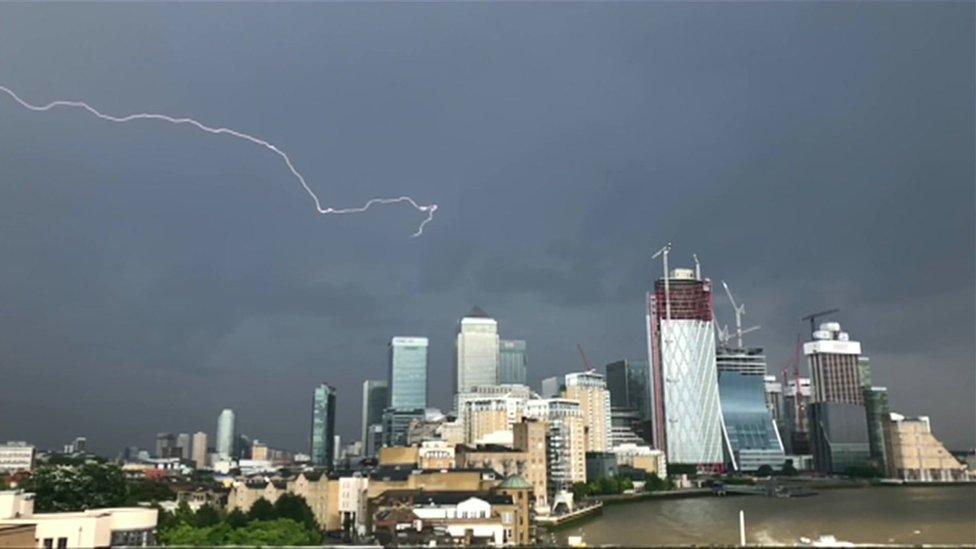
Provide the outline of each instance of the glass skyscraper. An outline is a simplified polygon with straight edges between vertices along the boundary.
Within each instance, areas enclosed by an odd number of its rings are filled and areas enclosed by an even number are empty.
[[[333,464],[335,437],[336,393],[335,388],[323,382],[313,391],[312,422],[310,441],[310,452],[313,465],[330,468]]]
[[[427,402],[428,339],[420,337],[395,337],[391,340],[389,354],[389,400],[388,407],[396,409],[426,409]]]
[[[526,382],[526,342],[523,340],[501,340],[499,351],[499,384],[520,384],[524,385]]]
[[[611,395],[611,405],[615,408],[625,408],[637,411],[642,420],[649,420],[651,415],[649,372],[646,360],[621,360],[605,365],[607,387]]]
[[[363,384],[362,435],[364,455],[374,455],[375,444],[370,444],[373,427],[377,425],[382,425],[383,413],[389,399],[388,392],[388,383],[384,380],[366,380]]]
[[[230,409],[225,409],[219,414],[216,435],[216,451],[219,457],[224,460],[228,459],[237,458],[235,449],[237,438],[235,413]]]
[[[778,470],[785,462],[785,453],[771,414],[766,404],[764,380],[762,376],[729,371],[719,373],[718,383],[723,417],[723,435],[725,439],[727,460],[735,470],[746,471],[753,471],[765,464]]]

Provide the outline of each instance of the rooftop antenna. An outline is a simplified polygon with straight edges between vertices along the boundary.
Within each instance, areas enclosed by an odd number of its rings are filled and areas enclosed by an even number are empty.
[[[671,243],[669,242],[654,254],[651,259],[655,259],[660,256],[663,256],[663,270],[665,291],[666,320],[671,321],[671,316],[669,283],[668,258],[671,248]]]
[[[759,325],[744,329],[742,327],[742,317],[745,313],[745,304],[737,304],[734,299],[729,287],[723,279],[722,284],[724,288],[734,312],[736,324],[736,328],[735,332],[737,339],[737,344],[739,349],[743,349],[743,341],[742,336],[747,333],[757,330],[761,327]]]
[[[695,274],[696,280],[701,280],[701,269],[699,260],[697,254],[693,253],[693,259],[695,266]]]

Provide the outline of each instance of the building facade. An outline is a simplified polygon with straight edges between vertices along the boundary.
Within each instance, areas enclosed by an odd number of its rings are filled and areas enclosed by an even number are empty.
[[[310,450],[311,461],[314,466],[330,468],[334,465],[335,447],[336,392],[334,387],[326,383],[322,383],[314,389],[313,395],[311,421]]]
[[[783,466],[785,459],[785,451],[772,417],[766,405],[764,376],[737,370],[719,372],[719,387],[722,409],[724,438],[727,464],[735,471],[754,471],[766,464],[777,471]]]
[[[382,443],[382,439],[377,440],[373,432],[373,426],[382,424],[383,411],[387,406],[388,398],[388,384],[386,380],[367,380],[363,382],[361,435],[364,448],[364,455],[369,456],[375,456],[377,449]]]
[[[22,441],[8,441],[4,444],[0,445],[0,473],[14,473],[24,471],[32,471],[35,453],[35,447]]]
[[[605,365],[606,386],[610,393],[612,407],[616,408],[631,409],[637,412],[642,420],[651,420],[651,394],[650,371],[645,360],[634,360],[624,359]]]
[[[234,411],[230,409],[223,409],[218,417],[216,433],[216,452],[221,460],[226,460],[237,457],[235,450],[237,438],[237,434],[236,417]]]
[[[499,357],[499,374],[498,383],[503,384],[520,384],[524,385],[526,382],[526,342],[523,340],[500,340]]]
[[[208,438],[206,432],[197,432],[193,435],[192,442],[192,459],[196,468],[200,469],[207,467],[208,443]]]
[[[389,382],[389,401],[387,407],[399,409],[427,408],[428,339],[421,337],[395,337],[390,341],[388,378]]]
[[[870,460],[870,451],[864,405],[845,402],[815,402],[810,405],[810,436],[814,466],[818,471],[835,474],[845,474],[853,467],[865,466]]]
[[[910,418],[894,413],[888,413],[884,419],[884,433],[887,461],[887,472],[889,477],[914,482],[950,482],[964,480],[966,475],[966,467],[955,458],[932,433],[929,418],[925,416]]]
[[[668,277],[656,281],[653,295],[648,296],[649,351],[651,355],[653,386],[654,444],[664,450],[670,463],[692,464],[705,469],[722,469],[723,462],[721,413],[717,380],[716,351],[711,282],[689,269],[673,269]]]
[[[556,491],[570,489],[575,482],[586,482],[585,445],[585,426],[579,402],[575,400],[559,398],[550,399],[534,399],[526,402],[525,413],[528,418],[546,422],[548,426],[547,445],[548,478],[547,483],[549,500],[552,501]]]
[[[611,431],[611,396],[608,390],[603,376],[593,371],[574,373],[565,375],[565,398],[579,401],[585,429],[585,447],[587,452],[605,452],[610,448],[609,439]]]
[[[767,366],[766,359],[762,348],[738,348],[725,346],[721,346],[717,349],[716,360],[716,365],[719,373],[726,372],[735,372],[747,375],[752,375],[762,377],[767,374]]]
[[[861,346],[859,342],[850,340],[849,334],[841,330],[840,324],[835,322],[821,323],[820,329],[813,333],[813,341],[804,343],[803,348],[810,369],[812,381],[812,402],[833,402],[863,405],[863,397],[861,389],[859,358],[861,353]]]
[[[455,393],[468,392],[473,386],[497,384],[499,379],[499,339],[497,322],[478,307],[474,307],[460,322],[456,339],[455,368]]]
[[[887,389],[883,387],[869,386],[863,388],[866,415],[869,450],[871,462],[882,471],[887,471],[887,464],[884,425],[885,419],[890,412]]]

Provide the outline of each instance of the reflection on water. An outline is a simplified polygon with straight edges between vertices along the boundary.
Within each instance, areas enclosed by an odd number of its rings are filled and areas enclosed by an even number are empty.
[[[862,543],[911,543],[976,544],[976,486],[955,486],[950,487],[884,487],[824,490],[814,497],[780,499],[755,496],[717,497],[646,501],[605,507],[603,514],[559,532],[556,539],[565,544],[567,535],[582,534],[587,545],[616,544],[622,545],[675,544],[738,544],[738,511],[745,510],[748,541],[752,543],[796,543],[801,536],[815,538],[825,534],[834,534],[838,539]]]

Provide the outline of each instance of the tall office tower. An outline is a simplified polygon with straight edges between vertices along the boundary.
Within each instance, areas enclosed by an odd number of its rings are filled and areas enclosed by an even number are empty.
[[[338,464],[342,455],[342,444],[340,435],[333,435],[333,463]]]
[[[813,333],[813,341],[804,343],[803,348],[811,373],[813,391],[812,402],[824,402],[847,403],[863,405],[863,396],[861,390],[859,360],[861,353],[861,346],[859,342],[850,340],[848,333],[841,331],[840,323],[834,322],[821,323],[820,329]]]
[[[780,430],[780,435],[784,436],[780,427],[782,423],[783,408],[783,394],[782,383],[777,379],[775,375],[763,375],[764,382],[765,402],[775,422]]]
[[[374,424],[369,426],[366,438],[364,442],[364,453],[366,456],[375,457],[379,455],[379,452],[384,443],[384,423]],[[385,417],[381,416],[381,421],[383,421]]]
[[[382,425],[383,410],[387,407],[388,398],[388,383],[384,380],[366,380],[363,384],[362,415],[362,439],[365,456],[375,456],[373,451],[377,444],[370,444],[373,425]],[[382,441],[377,441],[380,446]]]
[[[784,430],[788,435],[785,442],[789,454],[796,455],[810,454],[809,428],[809,407],[812,391],[810,378],[788,379],[783,395],[783,402]]]
[[[230,409],[224,409],[218,417],[218,421],[216,433],[216,452],[219,458],[224,460],[236,458],[235,446],[237,441],[236,420],[235,413]]]
[[[388,371],[389,393],[389,402],[387,407],[398,409],[410,409],[425,408],[427,404],[428,339],[421,337],[393,337],[389,346],[389,364]]]
[[[313,465],[331,469],[333,465],[336,410],[336,388],[322,382],[313,392],[312,416],[310,442],[310,449],[311,461]]]
[[[870,450],[860,364],[861,346],[859,342],[853,341],[837,322],[824,322],[812,335],[814,340],[803,344],[803,349],[811,372],[813,393],[810,408],[810,437],[815,468],[821,472],[844,473],[849,467],[865,465],[870,458]]]
[[[771,414],[766,405],[764,376],[736,371],[719,372],[718,382],[723,416],[723,436],[725,440],[727,462],[735,471],[755,471],[765,464],[777,470],[785,463],[785,451]]]
[[[585,447],[587,452],[605,452],[609,450],[609,436],[611,432],[611,396],[608,390],[603,376],[593,371],[574,373],[565,375],[565,398],[579,401],[584,420],[585,430]]]
[[[749,375],[753,375],[761,377],[767,375],[767,368],[766,359],[762,348],[737,348],[724,346],[720,346],[717,350],[716,357],[716,365],[718,372],[737,372]]]
[[[384,412],[383,416],[382,433],[382,446],[388,447],[397,446],[407,446],[409,434],[410,426],[414,421],[424,421],[427,416],[427,409],[422,408],[410,409],[403,409],[387,408]]]
[[[155,454],[157,458],[164,458],[179,457],[178,452],[176,449],[176,436],[172,433],[158,433],[156,437],[156,452]],[[175,452],[178,455],[174,455]]]
[[[621,360],[605,365],[607,388],[610,392],[612,407],[630,409],[638,413],[642,419],[650,420],[651,416],[650,394],[651,386],[649,377],[650,373],[646,360]]]
[[[861,388],[870,387],[872,384],[872,370],[870,358],[866,356],[858,356],[858,363],[859,383]]]
[[[886,387],[863,387],[866,414],[868,439],[870,458],[881,471],[886,471],[887,465],[887,460],[885,452],[884,427],[884,419],[890,412]]]
[[[552,377],[548,377],[542,380],[541,385],[541,390],[540,394],[542,398],[554,398],[558,397],[561,391],[562,383],[562,378],[558,376],[554,376]]]
[[[653,386],[654,442],[658,448],[665,450],[669,463],[693,464],[706,469],[721,469],[723,463],[721,414],[718,388],[713,319],[712,288],[710,280],[701,278],[697,272],[689,269],[673,269],[666,278],[656,280],[654,294],[648,296],[648,332],[651,357]]]
[[[207,466],[208,442],[206,432],[197,432],[193,435],[192,444],[192,458],[197,469],[203,468]]]
[[[185,460],[189,460],[191,455],[191,441],[189,433],[179,433],[176,438],[176,444],[179,449],[179,457]]]
[[[497,331],[497,322],[478,307],[474,307],[460,322],[456,340],[455,369],[455,393],[468,392],[471,387],[479,385],[492,385],[498,383],[499,357],[499,337]]]
[[[556,492],[570,489],[575,482],[586,482],[585,435],[585,428],[579,401],[557,398],[548,399],[535,399],[527,401],[525,407],[525,415],[529,418],[546,422],[548,426],[547,446],[548,474],[548,495],[551,501]]]
[[[499,378],[498,383],[503,384],[526,384],[526,342],[523,340],[501,340],[499,352]]]

